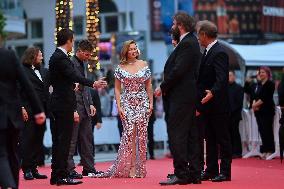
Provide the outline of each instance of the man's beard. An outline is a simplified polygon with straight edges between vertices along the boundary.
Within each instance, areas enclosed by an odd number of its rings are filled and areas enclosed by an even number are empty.
[[[180,33],[179,29],[176,27],[177,28],[173,28],[171,29],[172,39],[178,42],[179,42],[181,34]]]

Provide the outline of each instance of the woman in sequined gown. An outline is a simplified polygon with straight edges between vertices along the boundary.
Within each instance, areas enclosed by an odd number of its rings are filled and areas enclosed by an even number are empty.
[[[109,178],[118,177],[144,178],[146,175],[146,163],[147,141],[147,129],[149,117],[151,115],[153,107],[153,100],[151,80],[151,73],[146,62],[137,59],[139,54],[135,41],[131,40],[124,43],[121,53],[121,61],[115,71],[115,96],[117,104],[118,112],[122,120],[123,126],[123,131],[118,152],[118,155],[113,165],[104,173],[96,175],[96,177],[111,177]]]

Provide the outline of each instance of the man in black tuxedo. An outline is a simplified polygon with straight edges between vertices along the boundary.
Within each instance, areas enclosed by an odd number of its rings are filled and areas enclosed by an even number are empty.
[[[76,110],[76,98],[74,90],[75,86],[74,83],[79,83],[85,86],[95,87],[94,88],[106,86],[106,81],[100,80],[94,82],[79,75],[76,71],[72,62],[69,58],[67,53],[72,51],[74,39],[73,31],[69,29],[62,29],[57,34],[57,47],[55,51],[52,55],[49,62],[50,80],[53,90],[51,97],[51,104],[50,106],[54,122],[52,129],[52,139],[53,143],[52,150],[52,170],[50,184],[65,185],[73,185],[83,183],[80,181],[76,181],[70,178],[69,177],[69,173],[67,169],[67,163],[72,135],[74,124],[74,122],[79,121],[79,116]]]
[[[232,69],[230,72],[229,70],[229,93],[230,115],[230,122],[229,120],[231,138],[232,146],[232,157],[235,158],[241,158],[242,156],[242,147],[240,134],[239,129],[239,123],[242,118],[242,114],[241,116],[243,105],[244,91],[242,86],[235,82],[236,78],[235,73]]]
[[[199,42],[205,49],[202,58],[199,72],[198,83],[198,92],[199,102],[197,115],[202,114],[206,130],[206,163],[207,167],[205,171],[201,176],[203,180],[207,180],[212,179],[213,182],[227,181],[231,180],[231,167],[232,151],[229,130],[229,114],[230,110],[228,92],[228,83],[229,61],[228,55],[222,46],[217,40],[217,29],[216,25],[209,21],[200,21],[197,25],[197,30]],[[218,159],[219,149],[220,151],[220,156],[221,160],[220,169],[220,174],[219,171]]]
[[[0,86],[1,90],[0,95],[0,171],[0,186],[2,189],[11,188],[18,188],[19,174],[19,170],[20,166],[18,156],[18,152],[19,132],[24,126],[21,108],[20,94],[18,88],[18,82],[23,88],[29,100],[32,109],[35,116],[35,122],[38,124],[43,124],[45,120],[45,115],[42,108],[38,97],[28,78],[25,74],[22,65],[18,61],[15,54],[13,52],[0,47],[0,73]]]
[[[197,95],[196,81],[197,79],[200,60],[200,50],[198,41],[194,34],[195,23],[194,19],[184,12],[179,12],[174,16],[172,29],[180,33],[180,41],[172,52],[167,61],[164,68],[164,79],[159,88],[155,89],[155,95],[158,96],[162,94],[166,109],[165,110],[167,115],[166,119],[169,141],[170,149],[173,157],[174,173],[167,181],[160,182],[161,185],[169,185],[194,183],[199,184],[201,183],[200,178],[199,154],[200,152],[198,138],[198,128],[196,124],[195,116]]]
[[[22,110],[23,116],[25,122],[25,126],[21,135],[21,140],[22,164],[22,169],[24,173],[24,179],[28,180],[37,179],[45,179],[48,177],[45,175],[38,174],[37,165],[38,156],[42,150],[43,140],[45,128],[45,123],[39,125],[34,122],[34,120],[29,116],[33,114],[27,95],[21,91]],[[35,47],[30,47],[23,53],[22,61],[25,73],[31,82],[36,92],[40,99],[41,104],[45,112],[47,112],[47,103],[49,98],[48,83],[48,73],[44,72],[40,69],[40,65],[42,61],[43,57],[41,52],[39,48]]]

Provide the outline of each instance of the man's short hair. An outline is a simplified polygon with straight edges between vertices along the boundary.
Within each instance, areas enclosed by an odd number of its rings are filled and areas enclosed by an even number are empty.
[[[193,32],[195,29],[195,25],[196,23],[194,18],[189,15],[186,12],[180,11],[176,13],[173,18],[177,23],[178,25],[182,25],[186,31],[187,32]]]
[[[235,71],[233,70],[229,70],[229,74],[230,72],[234,75],[235,75]]]
[[[217,27],[213,22],[206,20],[202,20],[204,21],[199,21],[197,24],[198,29],[199,27],[199,33],[202,32],[204,32],[207,37],[212,38],[217,38],[218,30],[217,31]]]
[[[83,40],[81,40],[78,45],[78,49],[77,50],[85,51],[92,52],[93,50],[93,46],[91,42],[89,40],[85,39]]]
[[[62,46],[66,44],[68,40],[73,40],[74,34],[74,33],[71,29],[67,28],[64,28],[62,29],[58,32],[56,37],[57,39],[57,46]]]

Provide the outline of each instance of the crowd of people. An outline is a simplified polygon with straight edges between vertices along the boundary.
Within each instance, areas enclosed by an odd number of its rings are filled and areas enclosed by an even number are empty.
[[[162,79],[154,82],[148,63],[139,59],[139,50],[135,41],[131,40],[125,42],[122,49],[120,64],[113,70],[110,66],[105,75],[96,81],[88,79],[84,65],[92,57],[93,45],[87,40],[81,40],[74,55],[70,57],[74,42],[74,32],[69,29],[62,29],[57,34],[57,47],[49,61],[49,69],[43,68],[41,64],[43,57],[41,50],[36,47],[31,47],[26,50],[20,64],[13,52],[0,48],[0,86],[3,90],[0,95],[0,188],[18,188],[19,172],[21,166],[25,180],[47,179],[46,175],[40,174],[37,167],[44,162],[43,137],[45,130],[45,118],[49,117],[52,136],[52,159],[50,185],[81,185],[83,176],[102,178],[122,177],[127,178],[142,178],[146,177],[147,141],[150,159],[155,159],[154,152],[153,127],[156,118],[164,118],[167,126],[169,147],[173,160],[174,173],[169,173],[166,180],[161,181],[159,185],[192,184],[200,184],[204,181],[210,180],[214,182],[232,181],[231,167],[232,159],[242,157],[242,149],[239,129],[244,93],[249,97],[250,107],[255,115],[262,142],[261,151],[264,158],[274,152],[273,121],[275,106],[273,99],[275,87],[269,67],[260,67],[255,80],[248,78],[244,87],[236,83],[235,71],[229,70],[229,57],[225,49],[217,39],[218,31],[215,24],[206,20],[197,22],[190,16],[182,11],[173,16],[172,41],[174,49],[166,61]],[[102,127],[102,116],[117,116],[121,140],[116,159],[110,168],[103,172],[95,169],[94,158],[94,128]],[[76,172],[73,156],[78,149],[83,169],[82,174]],[[279,88],[279,103],[283,108],[283,78]],[[204,158],[204,139],[206,143],[206,162]],[[20,160],[17,150],[20,146]]]

